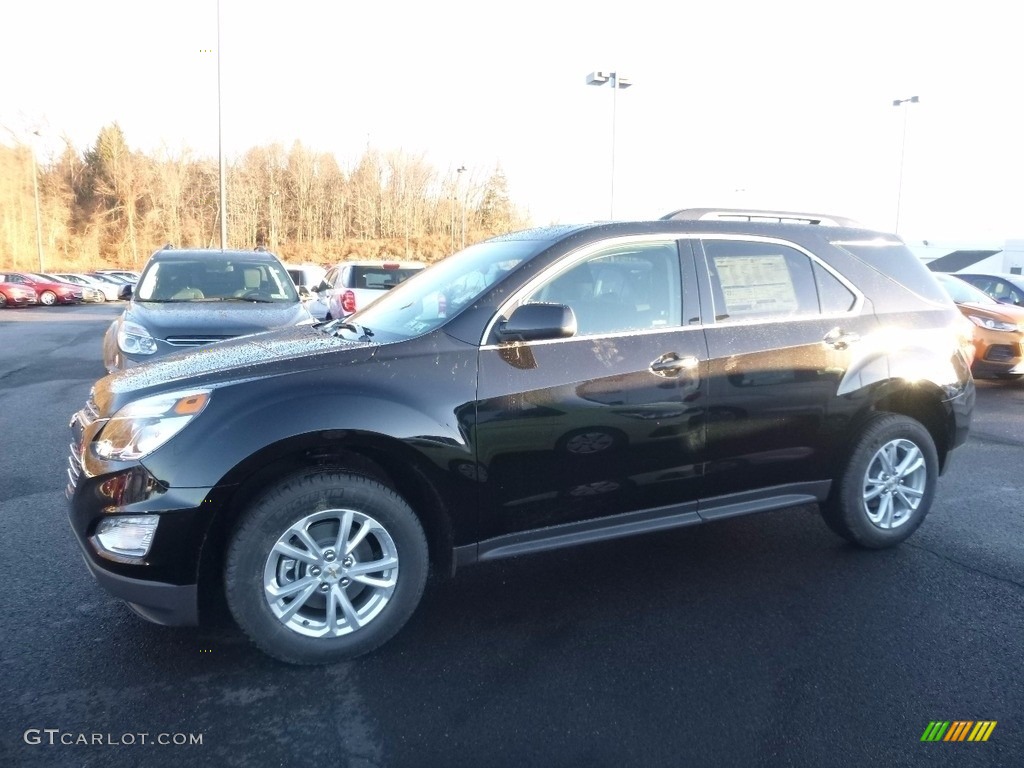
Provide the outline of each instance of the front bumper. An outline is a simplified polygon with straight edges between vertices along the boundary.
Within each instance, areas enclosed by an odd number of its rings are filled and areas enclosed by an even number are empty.
[[[85,452],[103,423],[88,407],[71,418],[73,438],[70,449],[66,495],[69,501],[69,522],[90,572],[101,586],[114,596],[126,601],[135,612],[153,622],[169,625],[197,624],[198,620],[198,575],[202,546],[209,530],[220,495],[215,488],[170,488],[138,462],[105,462]],[[149,551],[141,558],[123,557],[102,548],[95,535],[97,527],[104,518],[123,515],[158,515],[159,520]]]
[[[122,599],[138,615],[154,623],[171,626],[184,625],[194,625],[199,624],[197,584],[178,585],[133,578],[105,570],[90,558],[89,545],[78,538],[79,543],[83,550],[83,558],[90,572],[100,586],[113,596]]]

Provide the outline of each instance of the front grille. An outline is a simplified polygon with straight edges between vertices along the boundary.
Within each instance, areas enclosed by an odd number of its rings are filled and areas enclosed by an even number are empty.
[[[68,483],[66,487],[66,497],[71,500],[83,470],[81,461],[76,444],[71,442],[70,447],[70,454],[68,460],[69,465],[67,469]]]
[[[68,460],[66,495],[70,500],[83,472],[82,456],[85,444],[85,434],[87,429],[99,420],[99,411],[92,392],[90,392],[90,396],[84,408],[76,413],[71,419],[69,426],[72,434],[72,440],[69,446],[70,454]]]
[[[1021,355],[1021,351],[1017,345],[1008,345],[998,344],[990,346],[986,353],[986,360],[994,362],[1008,362]]]
[[[169,344],[177,346],[201,346],[207,344],[232,338],[231,336],[221,335],[216,336],[210,335],[202,336],[176,336],[168,337],[164,340]]]

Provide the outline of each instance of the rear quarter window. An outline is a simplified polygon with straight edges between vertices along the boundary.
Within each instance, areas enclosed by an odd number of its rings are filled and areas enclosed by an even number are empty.
[[[879,272],[892,278],[923,298],[935,302],[944,304],[949,302],[948,296],[922,261],[918,258],[902,243],[879,240],[858,242],[833,242],[832,245],[846,251]]]

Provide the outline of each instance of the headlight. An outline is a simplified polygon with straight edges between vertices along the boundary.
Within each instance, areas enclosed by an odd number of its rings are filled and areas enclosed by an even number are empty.
[[[147,555],[160,519],[154,515],[136,516],[113,517],[102,520],[98,525],[94,539],[102,549],[117,556],[132,558],[141,558]]]
[[[1018,327],[1016,324],[1004,322],[990,318],[968,315],[970,320],[979,326],[990,330],[1005,331],[1017,331]]]
[[[130,321],[122,321],[118,329],[117,336],[118,345],[123,353],[148,355],[156,352],[156,341],[145,328],[138,324]]]
[[[141,399],[130,403],[119,410],[103,427],[92,446],[95,454],[105,460],[126,460],[139,459],[151,453],[164,444],[182,429],[206,407],[210,397],[210,389],[175,392]]]

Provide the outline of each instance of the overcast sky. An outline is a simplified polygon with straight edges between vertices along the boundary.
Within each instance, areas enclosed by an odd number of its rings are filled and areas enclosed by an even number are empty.
[[[1024,130],[1019,16],[1009,2],[835,2],[779,0],[694,3],[527,0],[504,4],[457,0],[365,2],[334,0],[220,0],[224,151],[235,158],[254,145],[300,140],[313,149],[332,153],[349,168],[368,147],[422,154],[443,175],[464,164],[481,181],[500,163],[514,201],[539,224],[608,218],[611,201],[612,89],[585,86],[590,70],[616,71],[631,78],[634,87],[617,92],[615,218],[655,218],[680,207],[731,206],[812,210],[842,214],[891,232],[895,226],[904,117],[907,123],[899,233],[907,239],[1024,237]],[[79,149],[87,148],[103,125],[117,120],[136,149],[217,154],[217,0],[182,0],[162,4],[131,0],[10,0],[0,11],[0,125],[22,131],[41,125],[43,157],[60,149],[63,134]],[[895,108],[891,101],[915,95],[921,103]]]

